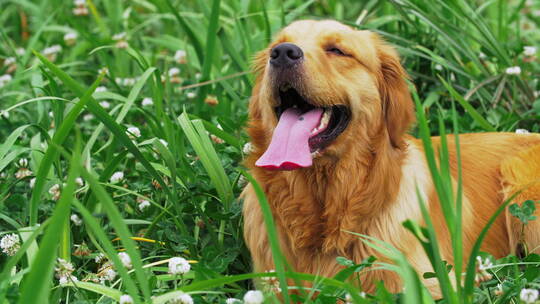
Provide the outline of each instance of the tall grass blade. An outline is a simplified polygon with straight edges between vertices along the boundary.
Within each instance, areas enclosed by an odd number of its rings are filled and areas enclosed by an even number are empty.
[[[116,301],[120,301],[120,297],[124,294],[122,292],[116,289],[105,286],[101,284],[97,284],[88,282],[77,282],[75,283],[70,283],[63,285],[67,287],[67,286],[84,289],[93,292],[107,297]]]
[[[22,304],[31,303],[40,303],[47,300],[51,290],[50,286],[56,258],[58,246],[61,238],[61,232],[63,228],[69,220],[71,202],[73,199],[76,186],[75,179],[79,176],[80,168],[80,142],[77,142],[74,152],[70,161],[70,167],[65,188],[62,190],[60,198],[51,218],[50,224],[47,228],[43,237],[39,245],[39,250],[30,271],[23,281],[21,288],[21,295],[18,302]]]
[[[101,202],[109,218],[111,224],[119,236],[127,252],[131,259],[137,280],[144,296],[145,302],[150,302],[150,292],[147,277],[142,267],[142,263],[139,251],[136,248],[135,242],[131,238],[132,236],[127,226],[123,220],[122,216],[115,204],[96,178],[84,169],[83,169],[82,174],[83,178],[87,181],[95,194],[96,198]]]
[[[126,130],[117,124],[112,118],[96,101],[96,100],[90,97],[88,101],[88,110],[98,118],[102,122],[135,157],[144,167],[157,181],[161,185],[164,192],[171,197],[171,193],[163,179],[151,165],[133,143],[126,133]],[[67,87],[77,95],[82,96],[85,92],[82,86],[40,54],[36,54],[42,63],[44,63],[56,76],[62,80]],[[37,179],[36,181],[36,185],[34,189],[37,188]]]
[[[8,287],[11,282],[11,279],[8,279],[12,270],[27,252],[29,248],[34,246],[37,238],[45,229],[49,224],[52,218],[50,218],[45,221],[39,226],[28,236],[19,249],[15,255],[11,257],[6,261],[0,274],[0,278],[5,278],[0,281],[0,303],[5,303],[5,299]],[[29,263],[30,264],[30,259],[31,259],[28,255]]]
[[[288,290],[287,279],[285,272],[285,266],[287,263],[283,254],[280,248],[278,236],[275,225],[270,206],[263,190],[255,179],[248,173],[244,171],[240,171],[250,183],[257,196],[259,203],[262,212],[269,241],[275,268],[282,292],[283,298],[285,303],[290,303],[290,298]]]
[[[167,5],[169,9],[176,19],[188,37],[192,45],[196,52],[199,62],[203,63],[205,56],[203,51],[203,47],[199,37],[197,36],[192,28],[178,12],[172,4],[170,0],[164,0]]]
[[[81,92],[81,97],[79,101],[68,113],[52,139],[52,143],[47,150],[41,162],[36,175],[36,180],[30,201],[29,214],[29,223],[31,226],[37,224],[38,211],[38,207],[41,200],[41,195],[44,189],[46,178],[58,154],[57,146],[61,146],[75,123],[75,121],[82,111],[87,102],[91,99],[92,94],[101,81],[104,75],[102,73],[96,80],[88,90]],[[34,53],[38,58],[45,62],[49,61],[39,53]]]
[[[73,204],[82,216],[85,223],[91,232],[99,242],[104,249],[108,257],[112,262],[128,292],[136,302],[140,303],[137,286],[129,274],[127,270],[118,256],[118,254],[110,240],[100,224],[92,215],[78,200],[74,200]]]
[[[493,132],[497,130],[485,119],[479,114],[473,106],[458,93],[456,92],[454,88],[447,83],[444,79],[440,78],[440,80],[445,87],[450,93],[454,99],[458,101],[463,108],[467,111],[480,126],[487,131]]]
[[[211,143],[201,122],[197,120],[193,122],[190,121],[186,112],[185,112],[177,119],[187,138],[196,152],[216,189],[221,200],[228,210],[233,198],[232,189],[228,178]]]

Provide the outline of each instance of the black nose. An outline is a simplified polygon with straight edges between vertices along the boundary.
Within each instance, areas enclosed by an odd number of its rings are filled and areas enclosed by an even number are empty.
[[[273,66],[278,67],[289,67],[299,62],[303,57],[303,53],[301,49],[297,45],[290,43],[281,43],[274,47],[271,51],[270,58],[271,56],[270,62]]]

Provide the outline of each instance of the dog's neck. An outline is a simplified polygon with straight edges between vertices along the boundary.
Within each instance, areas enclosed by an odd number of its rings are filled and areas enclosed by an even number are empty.
[[[381,136],[367,144],[351,146],[340,158],[324,156],[315,160],[312,167],[300,170],[275,172],[254,167],[254,162],[261,155],[255,152],[248,161],[248,165],[265,191],[282,234],[288,238],[293,250],[305,249],[329,253],[333,251],[346,256],[352,242],[359,238],[347,232],[369,233],[370,227],[380,218],[397,198],[402,173],[401,166],[407,151],[406,147],[400,149],[393,147],[387,139]]]

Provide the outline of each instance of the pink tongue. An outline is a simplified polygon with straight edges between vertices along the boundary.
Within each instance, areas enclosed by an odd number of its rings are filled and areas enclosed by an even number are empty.
[[[292,170],[303,167],[308,167],[312,165],[312,159],[308,141],[312,130],[319,124],[323,111],[322,109],[314,109],[302,115],[299,109],[294,108],[290,108],[282,113],[277,126],[274,131],[270,145],[262,156],[256,161],[256,166],[272,170]]]

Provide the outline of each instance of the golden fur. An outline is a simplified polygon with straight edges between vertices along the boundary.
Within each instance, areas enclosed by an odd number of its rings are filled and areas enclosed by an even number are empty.
[[[421,142],[405,133],[414,121],[414,108],[405,80],[407,76],[400,63],[396,51],[376,34],[368,31],[358,31],[334,21],[305,21],[293,23],[281,31],[267,49],[261,51],[255,60],[256,81],[249,107],[250,122],[248,130],[254,149],[247,161],[247,166],[266,193],[274,215],[282,249],[287,260],[296,271],[327,276],[334,276],[342,267],[335,262],[338,255],[358,262],[372,254],[385,260],[348,231],[369,235],[388,242],[405,253],[412,265],[421,273],[432,270],[421,246],[401,224],[407,218],[422,222],[417,200],[416,185],[426,200],[437,231],[443,258],[452,263],[451,243],[426,163]],[[273,108],[277,102],[272,89],[273,84],[268,66],[269,50],[280,42],[292,42],[302,49],[305,57],[297,83],[315,106],[347,105],[353,114],[346,130],[313,161],[313,166],[293,171],[269,171],[254,166],[255,162],[267,148],[277,121]],[[533,186],[520,195],[517,202],[540,197],[540,134],[484,133],[480,134],[464,134],[460,136],[464,191],[463,224],[463,242],[465,253],[469,252],[480,231],[505,198],[525,186]],[[248,185],[244,191],[244,236],[252,255],[256,272],[274,269],[260,207],[252,187]],[[523,240],[519,240],[516,220],[508,216],[499,218],[489,232],[482,249],[498,258],[513,252],[520,241],[526,242],[530,250],[540,245],[540,224],[536,221],[530,224]],[[362,273],[362,289],[373,292],[376,281],[382,280],[391,291],[399,291],[402,287],[399,277],[390,271],[376,270]],[[330,45],[337,46],[351,56],[337,56],[324,51]],[[450,147],[453,177],[457,174],[455,149]],[[439,138],[433,138],[435,147],[439,146]],[[434,283],[426,282],[436,292]]]

